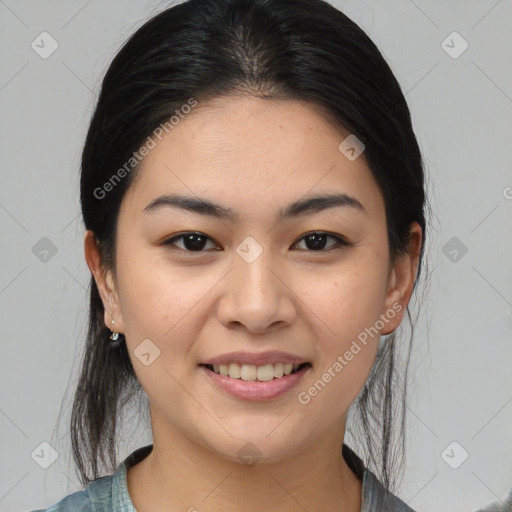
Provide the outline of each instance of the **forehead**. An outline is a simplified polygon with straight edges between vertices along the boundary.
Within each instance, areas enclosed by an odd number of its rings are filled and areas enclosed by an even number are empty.
[[[344,193],[358,198],[371,215],[382,215],[384,207],[380,192],[364,159],[364,154],[351,162],[339,149],[339,145],[350,133],[328,121],[315,106],[298,100],[268,100],[251,97],[230,96],[217,98],[194,107],[189,114],[182,116],[177,124],[161,140],[155,139],[156,144],[143,159],[136,179],[128,191],[124,201],[125,209],[141,212],[152,199],[166,193],[179,193],[212,199],[248,216],[257,210],[284,205],[306,195],[331,192]]]

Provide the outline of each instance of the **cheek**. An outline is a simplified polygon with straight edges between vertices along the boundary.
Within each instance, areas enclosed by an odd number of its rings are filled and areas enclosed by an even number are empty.
[[[118,253],[117,269],[120,289],[121,305],[124,322],[130,332],[139,332],[148,329],[152,332],[162,334],[172,328],[177,319],[186,314],[190,309],[195,296],[193,283],[186,283],[181,272],[177,272],[163,256],[159,249],[141,247],[142,243],[125,236],[125,241]]]
[[[127,332],[126,341],[129,353],[137,378],[153,405],[163,404],[162,400],[174,400],[177,404],[182,398],[182,389],[178,382],[190,370],[182,366],[190,346],[190,340],[196,339],[200,325],[195,314],[201,294],[198,288],[198,281],[189,279],[185,274],[174,271],[171,265],[151,260],[147,254],[127,251],[118,258],[118,274],[123,321]],[[203,279],[203,295],[213,283]],[[145,353],[150,355],[144,360]]]
[[[380,336],[375,329],[375,325],[380,316],[384,299],[385,276],[383,266],[377,262],[365,262],[360,259],[358,264],[346,265],[336,273],[329,273],[337,277],[325,281],[319,280],[316,287],[309,286],[304,289],[304,310],[316,330],[317,349],[316,354],[318,364],[315,372],[318,383],[318,395],[324,395],[317,403],[325,413],[332,407],[333,414],[349,407],[365,383],[376,357]]]
[[[371,328],[379,317],[381,302],[376,299],[378,288],[363,287],[360,280],[339,280],[324,288],[330,292],[317,295],[317,304],[310,307],[322,321],[315,321],[318,328],[316,335],[316,355],[317,364],[314,370],[314,376],[309,383],[311,387],[299,390],[304,393],[301,405],[307,400],[306,410],[311,418],[322,417],[324,426],[336,421],[347,412],[365,384],[376,358],[380,337]]]
[[[384,268],[378,262],[362,261],[356,262],[356,257],[353,263],[330,269],[328,275],[317,281],[316,285],[312,286],[310,279],[306,279],[299,287],[303,289],[299,295],[309,311],[314,313],[323,323],[322,330],[325,338],[330,339],[334,348],[342,348],[344,343],[355,337],[366,328],[374,325],[380,314],[385,298],[385,289],[386,279]]]
[[[143,340],[148,339],[154,343],[160,352],[158,362],[162,365],[171,370],[173,374],[190,372],[191,368],[183,367],[183,361],[187,360],[187,353],[200,335],[208,314],[208,295],[215,286],[222,274],[218,271],[200,272],[191,268],[179,269],[168,261],[152,256],[149,252],[139,254],[135,251],[126,252],[118,258],[118,275],[121,294],[121,306],[124,324],[128,335],[126,339],[129,346],[132,359],[136,356],[134,352]],[[134,361],[136,370],[139,362]]]

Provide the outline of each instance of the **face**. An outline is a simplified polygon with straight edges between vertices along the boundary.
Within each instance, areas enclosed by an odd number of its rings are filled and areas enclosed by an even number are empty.
[[[347,135],[327,122],[311,105],[296,101],[271,101],[249,97],[224,97],[192,110],[144,159],[138,176],[123,199],[118,220],[116,281],[109,275],[105,283],[97,278],[106,310],[106,325],[125,334],[127,346],[137,377],[149,397],[154,431],[179,435],[234,461],[241,447],[250,440],[267,461],[277,460],[344,430],[347,411],[364,385],[376,357],[380,334],[390,333],[400,323],[411,292],[417,261],[406,258],[390,270],[384,200],[362,155],[351,161],[337,148]],[[260,355],[268,351],[283,351],[273,363],[293,357],[310,364],[296,374],[262,383],[265,388],[248,397],[260,384],[213,374],[201,365],[232,351]],[[230,219],[161,203],[145,210],[155,199],[165,195],[182,195],[215,203],[234,213]],[[278,218],[289,205],[315,197],[337,194],[353,199],[323,208],[309,208]],[[249,379],[253,368],[245,368]]]

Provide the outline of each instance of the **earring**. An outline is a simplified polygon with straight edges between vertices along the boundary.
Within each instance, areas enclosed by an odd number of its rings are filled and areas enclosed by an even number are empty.
[[[116,347],[120,344],[121,340],[118,338],[120,338],[120,334],[119,332],[115,332],[111,330],[110,340],[112,341],[111,345]],[[113,319],[112,322],[113,326],[115,323],[115,322]]]

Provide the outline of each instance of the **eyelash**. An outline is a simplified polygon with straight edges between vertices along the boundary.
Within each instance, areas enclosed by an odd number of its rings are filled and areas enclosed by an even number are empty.
[[[338,241],[329,248],[315,251],[309,250],[303,250],[306,252],[316,254],[329,252],[333,250],[352,246],[353,244],[348,242],[344,239],[336,235],[321,231],[313,231],[307,233],[300,238],[294,245],[296,245],[309,236],[314,235],[325,235]],[[174,236],[164,241],[161,245],[172,245],[177,240],[182,239],[186,236],[191,234],[206,237],[210,241],[214,241],[204,233],[192,231],[194,232],[185,232],[179,235]],[[183,252],[191,254],[198,254],[206,252],[205,250],[196,251],[192,251],[175,246],[175,248]]]

